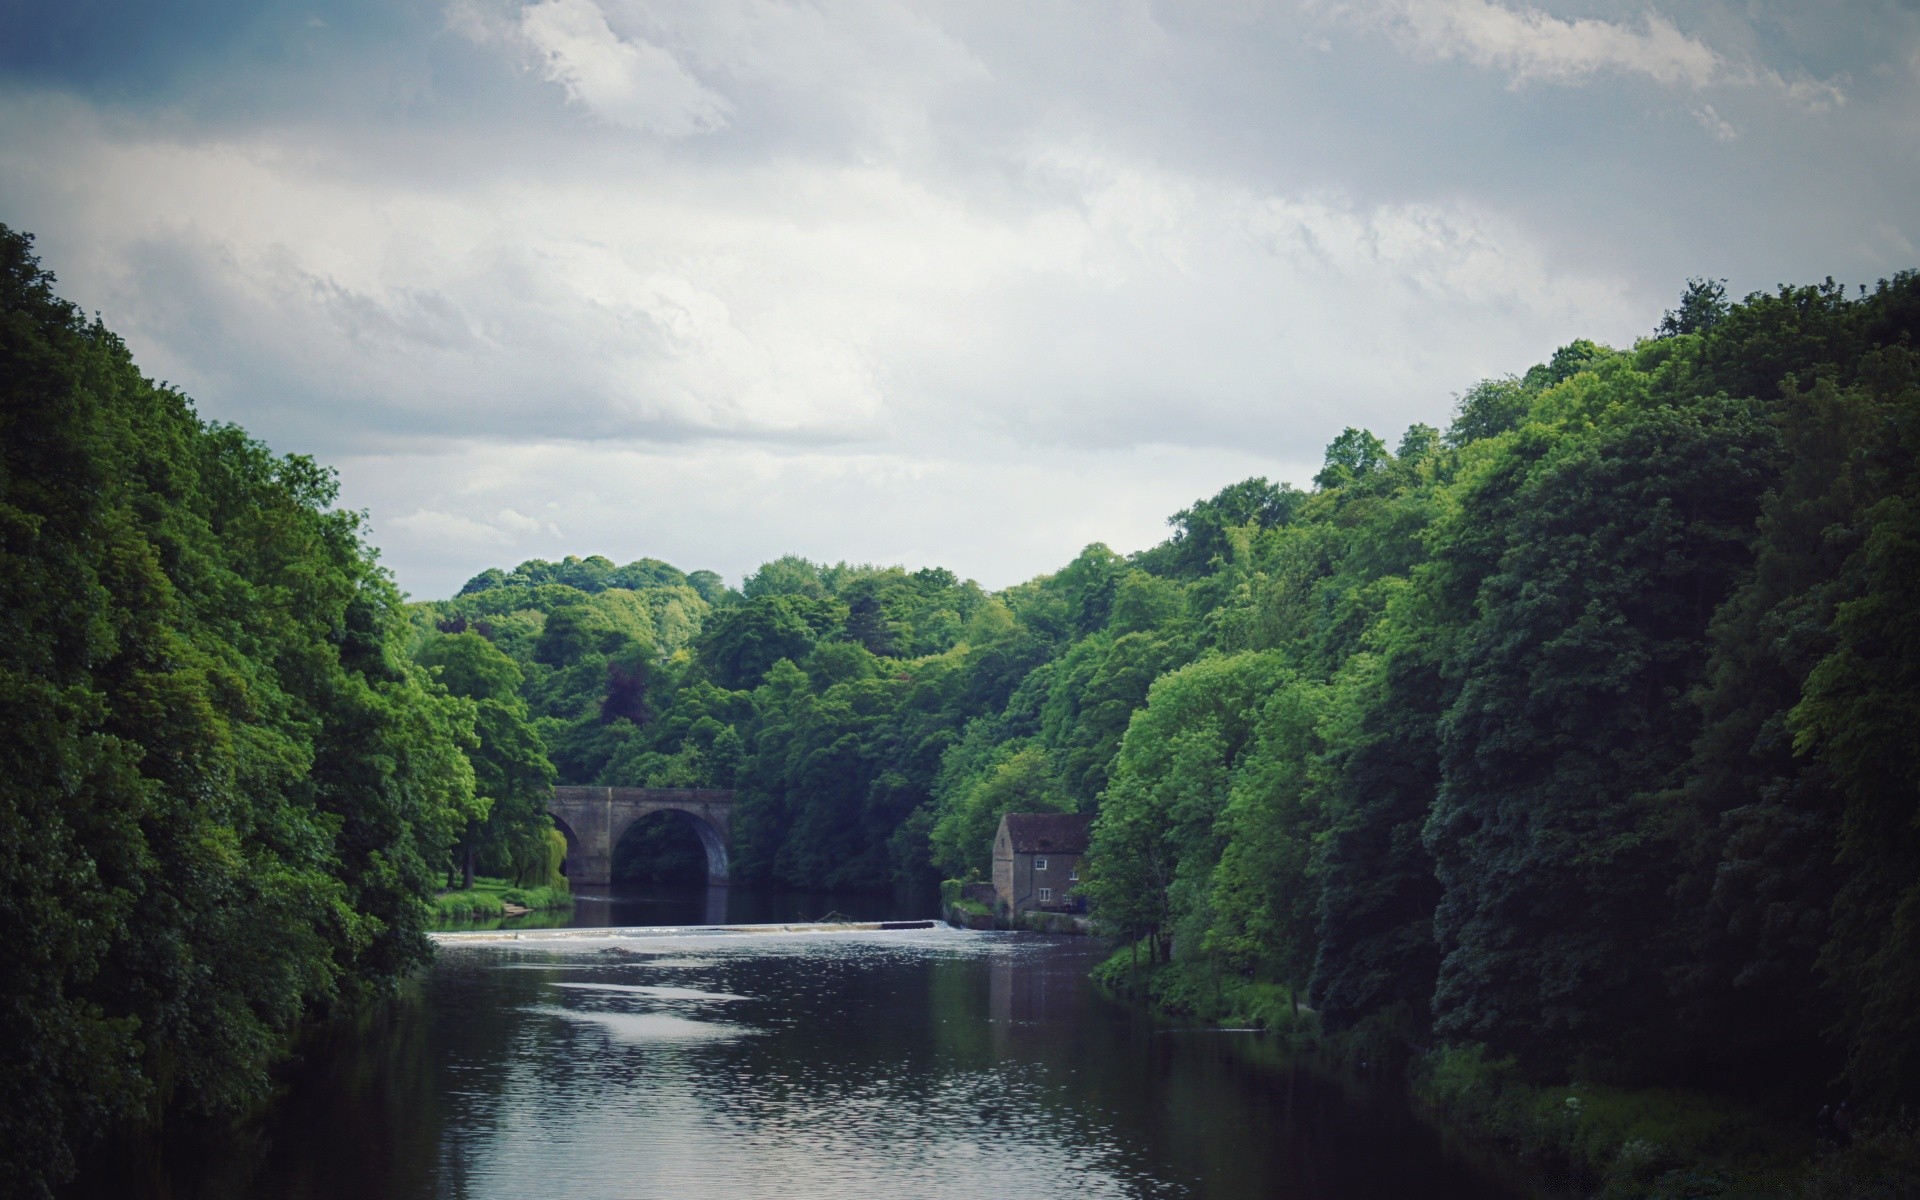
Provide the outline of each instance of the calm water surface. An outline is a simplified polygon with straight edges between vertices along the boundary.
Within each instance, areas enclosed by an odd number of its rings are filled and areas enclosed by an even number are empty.
[[[312,1046],[291,1075],[288,1097],[259,1131],[211,1154],[175,1152],[132,1190],[181,1197],[659,1198],[1084,1196],[1089,1197],[1483,1197],[1513,1193],[1453,1155],[1390,1094],[1291,1065],[1270,1038],[1167,1028],[1097,994],[1085,977],[1102,950],[1093,940],[938,929],[922,931],[770,935],[685,932],[656,937],[444,947],[414,999],[360,1030],[339,1030]]]

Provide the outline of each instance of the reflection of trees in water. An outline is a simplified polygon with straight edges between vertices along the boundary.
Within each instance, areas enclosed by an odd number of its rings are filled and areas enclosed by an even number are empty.
[[[307,1042],[290,1077],[291,1093],[253,1148],[221,1147],[221,1160],[174,1196],[466,1196],[535,1194],[530,1183],[561,1160],[599,1178],[684,1185],[640,1194],[731,1195],[820,1194],[890,1179],[895,1194],[987,1196],[1015,1177],[1035,1190],[1086,1196],[1354,1197],[1503,1195],[1505,1188],[1452,1162],[1392,1089],[1310,1071],[1276,1039],[1179,1029],[1136,1018],[1092,991],[1084,975],[1105,950],[1097,942],[935,935],[924,939],[815,936],[662,939],[622,953],[520,947],[444,951],[414,997]],[[562,1007],[577,1015],[657,1017],[729,1027],[709,1038],[622,1036],[611,1023],[559,1018]],[[150,1194],[145,1180],[101,1195]]]
[[[459,1158],[443,1156],[443,1133],[450,1121],[431,1031],[443,1019],[424,994],[420,976],[402,984],[399,995],[353,1016],[313,1024],[297,1041],[290,1062],[275,1074],[284,1090],[253,1119],[234,1124],[179,1122],[158,1140],[130,1140],[94,1160],[68,1194],[78,1200],[153,1194],[193,1197],[462,1195]],[[478,1117],[488,1101],[485,1082],[475,1077],[469,1112],[454,1115],[469,1129],[467,1142],[483,1139],[491,1125]]]
[[[663,883],[703,884],[707,881],[708,865],[705,850],[687,818],[672,812],[657,812],[634,822],[622,837],[613,853],[612,876],[614,884],[640,884]]]

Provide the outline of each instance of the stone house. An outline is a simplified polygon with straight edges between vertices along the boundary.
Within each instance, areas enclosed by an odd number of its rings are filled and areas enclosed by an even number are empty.
[[[1093,813],[1040,813],[1036,814],[1010,814],[1004,817],[996,834],[993,849],[993,881],[998,914],[1009,920],[1026,911],[1085,912],[1085,899],[1075,894],[1079,881],[1079,869],[1086,853]]]

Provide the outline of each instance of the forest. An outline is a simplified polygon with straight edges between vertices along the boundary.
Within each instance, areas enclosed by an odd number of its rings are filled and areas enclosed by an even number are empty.
[[[1920,1099],[1920,570],[1920,274],[1852,290],[1830,281],[1732,299],[1701,279],[1631,348],[1576,341],[1523,372],[1467,386],[1441,425],[1339,433],[1308,488],[1248,478],[1172,515],[1164,542],[1130,555],[1093,544],[1056,572],[993,593],[946,570],[775,559],[731,587],[714,572],[594,556],[487,569],[449,599],[405,603],[324,468],[197,417],[187,397],[143,377],[115,335],[56,297],[24,236],[0,228],[4,464],[0,468],[0,702],[10,734],[1,749],[0,1166],[52,1184],[103,1131],[255,1106],[301,1024],[377,1002],[426,957],[426,901],[450,873],[535,870],[551,843],[543,796],[552,783],[736,788],[733,866],[739,884],[834,889],[916,887],[985,870],[993,827],[1010,811],[1097,812],[1087,888],[1103,926],[1144,969],[1269,986],[1310,1008],[1325,1031],[1408,1048],[1464,1047],[1526,1080],[1804,1091],[1889,1118]]]
[[[737,787],[736,872],[747,883],[849,889],[984,872],[993,828],[1007,811],[1097,811],[1088,891],[1106,928],[1147,964],[1178,962],[1187,978],[1265,982],[1312,1008],[1323,1029],[1408,1048],[1469,1046],[1526,1079],[1759,1089],[1891,1113],[1920,1098],[1920,612],[1920,388],[1915,370],[1920,278],[1910,273],[1852,293],[1831,280],[1730,301],[1718,281],[1696,279],[1648,336],[1625,350],[1578,340],[1521,373],[1476,383],[1461,394],[1445,428],[1416,423],[1393,443],[1351,427],[1334,439],[1309,490],[1249,478],[1172,516],[1166,541],[1130,556],[1094,544],[1057,572],[992,594],[945,571],[774,560],[729,591],[712,574],[590,557],[483,572],[451,600],[411,606],[422,655],[455,641],[517,667],[532,723],[564,783]]]

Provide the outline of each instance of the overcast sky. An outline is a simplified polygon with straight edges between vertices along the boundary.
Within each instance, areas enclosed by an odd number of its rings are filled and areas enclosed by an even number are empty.
[[[1250,474],[1307,484],[1327,442],[1352,423],[1393,440],[1412,421],[1445,425],[1455,395],[1482,377],[1521,371],[1579,335],[1624,346],[1648,332],[1691,276],[1726,277],[1734,294],[1826,277],[1865,283],[1920,263],[1920,3],[1904,0],[1524,4],[1521,0],[1300,0],[1294,3],[823,3],[609,0],[209,0],[8,0],[0,5],[0,221],[32,233],[62,292],[123,334],[144,369],[273,445],[333,463],[404,589],[443,597],[484,567],[571,553],[656,558],[737,578],[774,555],[947,566],[995,588],[1056,568],[1092,540],[1129,552],[1160,540],[1171,512]]]

